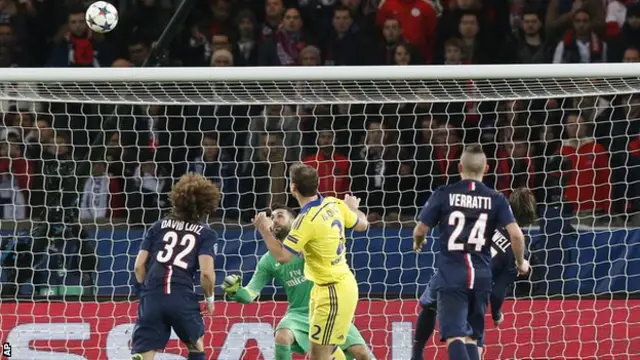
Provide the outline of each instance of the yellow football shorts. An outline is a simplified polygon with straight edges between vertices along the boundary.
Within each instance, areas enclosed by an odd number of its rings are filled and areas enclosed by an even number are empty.
[[[353,321],[358,300],[358,286],[354,276],[350,275],[336,283],[325,285],[314,285],[312,289],[310,298],[309,317],[310,322],[309,333],[309,338],[311,342],[323,345],[340,345],[345,343],[348,334]]]

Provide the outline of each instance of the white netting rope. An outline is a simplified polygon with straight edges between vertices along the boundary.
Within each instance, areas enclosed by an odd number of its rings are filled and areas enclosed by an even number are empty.
[[[191,81],[93,82],[8,82],[0,93],[0,99],[16,102],[42,102],[34,117],[53,117],[55,132],[67,135],[53,152],[67,142],[72,162],[77,166],[92,148],[91,142],[114,111],[104,104],[122,104],[116,113],[117,127],[104,141],[107,154],[91,164],[93,168],[103,161],[125,181],[115,194],[124,197],[119,205],[85,201],[85,188],[77,190],[79,207],[109,208],[104,218],[90,214],[80,221],[104,229],[98,236],[97,292],[114,305],[103,310],[94,303],[68,303],[51,314],[38,315],[37,323],[78,317],[90,322],[111,321],[125,313],[127,324],[135,318],[134,305],[121,299],[134,291],[129,270],[134,261],[128,254],[143,233],[130,228],[151,224],[167,209],[166,194],[179,175],[189,170],[207,173],[204,156],[208,151],[218,167],[209,175],[222,185],[223,210],[214,221],[224,242],[218,276],[242,271],[245,283],[264,250],[246,223],[252,214],[286,198],[286,165],[324,152],[332,161],[349,163],[347,168],[327,169],[317,166],[331,182],[324,194],[354,192],[364,198],[363,207],[374,215],[370,232],[350,244],[350,260],[360,283],[363,305],[356,322],[378,359],[408,359],[416,300],[435,265],[429,251],[417,257],[410,252],[410,233],[415,215],[435,186],[456,180],[456,160],[463,143],[482,142],[493,165],[488,181],[505,193],[523,185],[535,189],[539,203],[552,208],[562,202],[562,162],[558,155],[562,146],[588,128],[587,134],[601,142],[608,157],[610,195],[611,211],[590,207],[579,213],[547,212],[543,220],[573,223],[581,232],[581,240],[561,227],[529,229],[536,261],[532,281],[520,283],[520,300],[505,304],[506,323],[498,329],[487,329],[489,358],[599,356],[631,356],[638,337],[632,330],[638,324],[635,282],[639,275],[625,268],[626,256],[640,246],[636,238],[624,239],[632,233],[629,217],[636,215],[633,170],[628,143],[637,135],[632,125],[639,117],[640,79],[632,76],[590,77],[519,79],[399,80]],[[260,351],[273,336],[263,317],[278,319],[284,309],[262,302],[241,309],[225,302],[220,313],[233,327],[208,326],[212,340],[209,344],[218,357],[224,347],[228,359],[240,358],[247,337],[260,338]],[[125,357],[127,336],[122,335],[119,350],[111,344],[114,355],[103,356],[104,343],[89,343],[71,351],[87,351],[88,359]],[[7,306],[8,315],[25,321],[37,310]],[[601,163],[583,168],[596,174],[592,182],[604,183]],[[593,301],[589,298],[616,292],[622,299]],[[113,323],[91,333],[105,338]],[[441,357],[444,351],[430,343],[430,353]],[[598,313],[612,313],[611,319],[595,319]],[[40,299],[36,292],[22,294],[34,300]],[[24,146],[31,145],[26,136],[17,141]],[[31,160],[42,160],[49,157],[40,153]],[[616,275],[598,268],[618,269]],[[624,326],[624,333],[609,331]],[[97,184],[98,173],[89,178]],[[576,296],[578,300],[555,301]],[[619,283],[624,275],[631,281]],[[583,120],[568,119],[575,114]],[[254,346],[247,357],[257,353]],[[578,327],[579,335],[570,335]]]

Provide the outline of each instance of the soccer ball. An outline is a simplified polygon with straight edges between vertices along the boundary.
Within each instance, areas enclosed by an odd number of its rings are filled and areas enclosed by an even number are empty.
[[[105,33],[109,32],[115,28],[118,22],[118,13],[116,8],[111,4],[105,1],[97,1],[90,5],[86,12],[85,18],[87,24],[92,31],[99,33]]]

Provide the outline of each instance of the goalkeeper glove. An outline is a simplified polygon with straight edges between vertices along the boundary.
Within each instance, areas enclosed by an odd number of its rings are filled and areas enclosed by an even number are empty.
[[[230,275],[226,277],[225,278],[221,286],[223,290],[227,295],[231,295],[235,294],[240,287],[241,279],[241,277],[237,275]]]

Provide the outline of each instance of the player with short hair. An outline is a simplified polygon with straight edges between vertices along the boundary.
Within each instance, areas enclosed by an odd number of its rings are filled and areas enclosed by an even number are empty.
[[[182,176],[169,196],[172,204],[171,214],[165,219],[157,221],[148,230],[142,242],[135,264],[135,274],[137,281],[143,285],[139,303],[136,323],[132,337],[132,360],[153,360],[156,351],[165,347],[173,329],[188,350],[188,360],[205,360],[205,355],[203,342],[204,326],[198,296],[195,291],[195,276],[199,267],[201,275],[201,286],[203,290],[208,314],[212,314],[214,307],[214,287],[215,283],[214,260],[217,249],[217,233],[203,220],[217,209],[220,198],[220,191],[212,182],[197,174],[189,174]]]
[[[528,273],[529,265],[524,256],[524,235],[515,220],[505,196],[482,183],[483,176],[488,169],[486,157],[480,145],[470,145],[464,149],[458,167],[462,181],[438,188],[426,203],[420,214],[418,223],[414,229],[414,250],[421,251],[428,230],[438,225],[441,241],[440,252],[436,255],[437,271],[434,282],[437,293],[438,320],[441,339],[447,343],[449,359],[462,360],[475,360],[480,358],[476,341],[484,335],[484,319],[492,287],[491,250],[492,236],[497,228],[504,228],[509,235],[519,273]]]
[[[518,273],[516,263],[507,232],[503,228],[498,228],[493,235],[491,247],[493,285],[490,297],[491,314],[495,325],[498,326],[504,319],[501,309],[507,289],[517,279]],[[435,329],[437,312],[437,293],[435,287],[435,273],[428,284],[419,301],[422,309],[418,316],[414,338],[412,360],[422,360],[425,345]],[[517,223],[522,227],[531,225],[536,220],[536,200],[532,192],[526,188],[519,188],[512,192],[509,201]],[[479,357],[481,357],[484,344],[482,336],[478,340]]]
[[[284,288],[289,305],[286,313],[277,325],[275,335],[275,360],[292,360],[292,352],[306,354],[309,350],[309,299],[313,283],[304,277],[304,258],[295,256],[289,263],[279,264],[268,251],[259,261],[256,270],[246,287],[240,287],[241,277],[237,275],[230,275],[225,278],[222,287],[229,299],[246,304],[252,303],[267,283],[275,279]],[[351,323],[345,344],[340,347],[348,358],[359,360],[369,360],[369,352],[364,340],[355,325]],[[271,231],[280,242],[284,241],[290,231],[295,215],[291,209],[279,206],[274,206],[270,216],[273,223]]]
[[[324,198],[318,194],[319,177],[316,169],[308,165],[296,164],[290,168],[290,190],[301,206],[300,213],[293,223],[291,231],[282,243],[275,238],[271,232],[272,222],[263,211],[254,218],[254,224],[262,236],[271,255],[280,263],[287,263],[299,255],[305,255],[304,274],[306,278],[313,282],[309,306],[309,318],[310,359],[315,360],[346,359],[339,346],[345,343],[353,320],[358,300],[358,285],[354,275],[346,262],[345,229],[352,228],[356,231],[364,231],[369,227],[366,215],[358,210],[360,199],[349,195],[343,200],[332,197]]]

